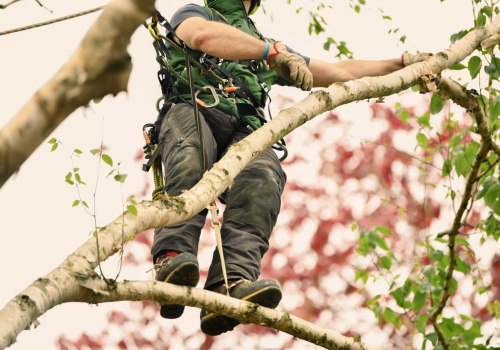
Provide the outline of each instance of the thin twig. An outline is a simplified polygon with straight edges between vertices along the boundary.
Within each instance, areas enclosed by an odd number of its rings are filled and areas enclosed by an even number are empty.
[[[3,5],[0,5],[0,9],[4,9],[17,2],[21,1],[22,0],[13,0]]]
[[[6,31],[0,32],[0,36],[1,36],[18,32],[35,28],[59,22],[70,19],[89,14],[102,10],[105,6],[101,6],[92,9],[81,12],[66,16],[58,18],[48,21],[38,23],[26,26],[8,30]],[[19,0],[12,0],[15,1],[21,1]]]
[[[428,161],[427,161],[407,152],[397,148],[397,147],[388,144],[384,144],[382,143],[361,138],[360,140],[365,143],[374,144],[372,145],[378,146],[385,147],[394,151],[402,155],[417,161],[423,164],[431,167],[436,169],[437,170],[442,171],[442,169]]]
[[[43,8],[52,13],[53,11],[46,7],[41,1],[37,0],[35,0],[38,4],[39,6]]]

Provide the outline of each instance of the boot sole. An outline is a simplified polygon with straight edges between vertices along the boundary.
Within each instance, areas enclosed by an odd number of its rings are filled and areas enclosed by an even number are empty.
[[[219,315],[211,312],[201,317],[201,326],[202,330],[205,334],[215,336],[232,330],[240,323],[237,320],[223,315]],[[252,302],[268,308],[275,308],[278,306],[282,296],[281,290],[273,286],[269,286],[245,296],[240,299],[241,300]]]
[[[186,286],[194,287],[198,284],[199,278],[199,274],[198,265],[192,262],[186,262],[176,267],[163,281],[163,282]],[[171,304],[161,305],[160,311],[160,315],[164,318],[170,319],[174,319],[179,317],[183,314],[184,310],[184,305]]]

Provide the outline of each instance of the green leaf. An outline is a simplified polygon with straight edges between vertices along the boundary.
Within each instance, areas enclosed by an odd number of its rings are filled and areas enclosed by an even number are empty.
[[[90,153],[93,155],[97,155],[96,154],[100,153],[101,150],[99,149],[92,149],[91,151],[90,149]]]
[[[356,13],[360,13],[361,8],[360,7],[359,5],[355,5],[354,10]]]
[[[80,202],[80,200],[74,200],[72,205],[73,207],[77,206]]]
[[[57,139],[55,138],[51,138],[48,142],[49,144],[53,144],[57,142]]]
[[[485,223],[485,231],[487,235],[492,237],[497,241],[499,240],[500,236],[500,221],[496,219],[495,215],[492,212],[487,219]]]
[[[432,114],[436,114],[440,112],[444,106],[444,99],[436,92],[432,94],[430,106],[431,112]]]
[[[485,6],[479,11],[483,13],[488,17],[491,17],[492,15],[492,8],[489,6]]]
[[[492,103],[490,105],[490,119],[495,121],[500,114],[500,100],[497,96]]]
[[[459,63],[452,65],[448,68],[451,70],[462,70],[466,68],[466,66],[460,63]]]
[[[323,49],[327,51],[329,51],[332,44],[336,44],[336,42],[333,38],[329,37],[328,37],[323,45]]]
[[[65,182],[66,182],[71,185],[74,185],[74,182],[72,180],[72,174],[73,176],[72,172],[68,172],[66,176],[65,177]]]
[[[450,39],[451,43],[453,43],[465,36],[468,32],[468,30],[461,30],[461,31],[452,35],[451,35]]]
[[[52,152],[56,150],[57,149],[59,144],[57,143],[53,143],[50,151]]]
[[[387,256],[382,256],[380,259],[380,263],[381,267],[385,269],[390,270],[392,263],[391,259]]]
[[[384,309],[382,316],[385,321],[389,323],[394,325],[398,330],[402,323],[402,318],[391,309],[389,308],[385,308],[387,309]]]
[[[427,147],[428,143],[428,138],[424,134],[419,132],[416,136],[417,142],[420,147],[424,149]]]
[[[380,226],[376,226],[375,230],[376,230],[384,235],[388,236],[392,236],[392,231],[388,228],[384,226],[378,225]]]
[[[470,247],[470,243],[463,237],[456,237],[455,239],[457,244],[461,245],[465,247]]]
[[[412,306],[414,312],[417,313],[422,309],[426,302],[427,292],[425,291],[421,291],[421,288],[419,288],[415,291]]]
[[[368,280],[369,276],[368,272],[364,269],[358,268],[356,268],[355,277],[355,281],[359,280],[358,279],[362,280],[362,282],[366,284],[367,280]]]
[[[419,117],[417,121],[421,124],[429,128],[431,127],[430,124],[430,115],[431,114],[427,113]]]
[[[417,322],[417,328],[419,332],[424,333],[427,323],[427,315],[425,314],[421,314],[418,319]]]
[[[76,149],[73,151],[74,153],[79,155],[83,153],[80,149]]]
[[[461,153],[456,156],[454,160],[454,163],[457,174],[460,176],[466,177],[468,173],[470,168],[470,164],[467,160],[467,159],[463,153]]]
[[[86,201],[83,201],[81,202],[84,207],[89,208],[89,207]]]
[[[371,231],[369,234],[369,240],[374,249],[377,246],[386,251],[389,251],[389,247],[384,239],[379,236],[376,232]]]
[[[496,183],[490,187],[484,196],[484,200],[487,205],[498,215],[500,215],[500,183]]]
[[[126,174],[118,174],[114,176],[114,180],[121,183],[124,183],[128,175]]]
[[[482,62],[480,58],[478,56],[474,56],[470,58],[468,62],[468,69],[472,79],[473,79],[477,76],[480,71],[482,66]]]
[[[443,177],[448,176],[451,172],[452,168],[452,164],[450,160],[448,159],[446,159],[443,165],[442,171],[442,175]]]
[[[495,77],[497,74],[497,69],[495,65],[495,64],[492,63],[485,66],[484,67],[484,71],[489,75]]]
[[[399,40],[400,41],[403,43],[405,43],[407,37],[408,36],[404,35],[400,37]]]
[[[486,23],[486,19],[487,19],[485,15],[481,12],[480,12],[475,20],[475,27],[480,27],[485,25]]]
[[[110,166],[113,166],[113,162],[112,158],[108,155],[103,153],[101,157],[104,162]]]
[[[456,265],[456,270],[465,274],[469,272],[470,270],[470,265],[459,258],[457,256]]]
[[[137,216],[138,212],[137,213],[137,209],[135,205],[128,205],[127,207],[127,211],[131,214],[135,216]]]
[[[83,181],[81,179],[80,175],[77,173],[75,173],[75,179],[78,184],[80,184],[84,185],[87,184]]]

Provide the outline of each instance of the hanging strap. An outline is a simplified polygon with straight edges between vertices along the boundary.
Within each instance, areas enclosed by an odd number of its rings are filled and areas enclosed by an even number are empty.
[[[223,252],[222,239],[219,219],[218,218],[218,209],[216,205],[215,201],[213,201],[208,208],[211,214],[211,219],[212,225],[216,234],[217,247],[221,261],[221,264],[224,281],[226,288],[226,292],[227,296],[230,296],[229,291],[229,284],[227,274],[225,261]]]

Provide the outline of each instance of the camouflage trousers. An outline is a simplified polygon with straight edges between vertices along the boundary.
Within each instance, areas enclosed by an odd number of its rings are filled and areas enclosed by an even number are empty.
[[[269,149],[247,165],[235,179],[233,185],[220,198],[226,203],[221,230],[224,255],[229,279],[240,279],[257,280],[260,273],[261,259],[268,249],[270,236],[280,210],[281,196],[286,180],[286,176],[274,151]],[[175,196],[192,187],[201,179],[203,172],[201,156],[201,146],[192,105],[182,103],[174,105],[163,119],[159,136],[159,140],[165,172],[165,191],[170,195]],[[230,145],[239,141],[251,133],[247,127],[239,125],[237,118],[213,108],[209,110],[202,110],[200,114],[201,126],[207,169],[223,156]],[[152,250],[153,260],[165,251],[188,252],[197,255],[200,234],[205,222],[207,210],[203,210],[191,219],[183,223],[156,229]],[[215,249],[205,285],[209,287],[223,281],[220,257]]]

